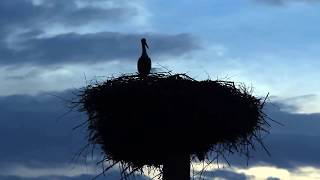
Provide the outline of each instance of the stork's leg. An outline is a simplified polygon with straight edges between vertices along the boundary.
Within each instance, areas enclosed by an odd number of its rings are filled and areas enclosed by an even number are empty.
[[[186,153],[177,153],[169,155],[164,165],[163,166],[163,180],[190,180],[190,155]]]

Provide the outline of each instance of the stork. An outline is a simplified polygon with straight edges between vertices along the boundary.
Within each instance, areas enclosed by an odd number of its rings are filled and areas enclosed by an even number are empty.
[[[139,59],[138,60],[137,66],[139,74],[141,77],[145,77],[150,73],[151,67],[151,60],[148,55],[146,51],[146,47],[147,48],[149,49],[148,44],[147,46],[146,40],[147,39],[143,38],[141,40],[142,49],[142,53]]]

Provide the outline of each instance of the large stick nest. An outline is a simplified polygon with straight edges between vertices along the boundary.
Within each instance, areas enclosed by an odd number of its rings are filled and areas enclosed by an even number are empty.
[[[264,100],[252,96],[244,86],[236,87],[232,81],[215,81],[209,80],[197,81],[184,74],[156,73],[143,78],[136,75],[125,75],[115,78],[111,78],[103,82],[87,86],[80,94],[80,99],[81,110],[88,114],[88,122],[89,142],[93,144],[99,144],[106,155],[115,162],[123,162],[134,169],[139,169],[145,165],[159,167],[163,164],[168,154],[186,152],[203,160],[209,152],[215,151],[217,146],[222,146],[230,152],[240,151],[241,147],[252,145],[252,139],[259,139],[259,134],[266,122],[262,111]]]

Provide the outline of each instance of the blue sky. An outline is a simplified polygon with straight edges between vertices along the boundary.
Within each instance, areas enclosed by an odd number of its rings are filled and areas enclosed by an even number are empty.
[[[320,178],[319,159],[317,153],[320,149],[319,139],[320,113],[319,70],[320,44],[319,32],[320,4],[315,0],[200,0],[196,2],[189,0],[166,1],[154,0],[137,0],[133,1],[117,0],[2,0],[0,4],[0,94],[0,138],[3,145],[0,155],[0,179],[69,179],[76,180],[91,177],[98,172],[91,161],[86,165],[80,162],[69,161],[75,153],[85,142],[83,133],[72,131],[72,127],[85,117],[81,114],[74,112],[60,118],[68,109],[65,103],[51,94],[71,98],[70,92],[86,85],[86,80],[97,79],[102,80],[107,76],[136,72],[136,60],[140,55],[140,38],[146,37],[150,48],[148,52],[156,69],[160,70],[165,67],[178,73],[185,72],[197,79],[227,79],[253,87],[255,96],[261,97],[270,92],[270,103],[266,110],[269,116],[284,124],[283,128],[274,123],[270,135],[266,137],[265,141],[273,156],[267,157],[261,149],[254,153],[248,167],[245,160],[240,160],[235,156],[230,157],[234,162],[232,167],[217,170],[214,166],[208,173],[208,178],[217,177],[229,179],[315,179]],[[109,176],[117,179],[116,174]]]

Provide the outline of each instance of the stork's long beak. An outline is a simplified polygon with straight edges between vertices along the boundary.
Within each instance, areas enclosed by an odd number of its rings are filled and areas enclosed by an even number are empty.
[[[145,46],[149,49],[148,45],[145,41]]]

